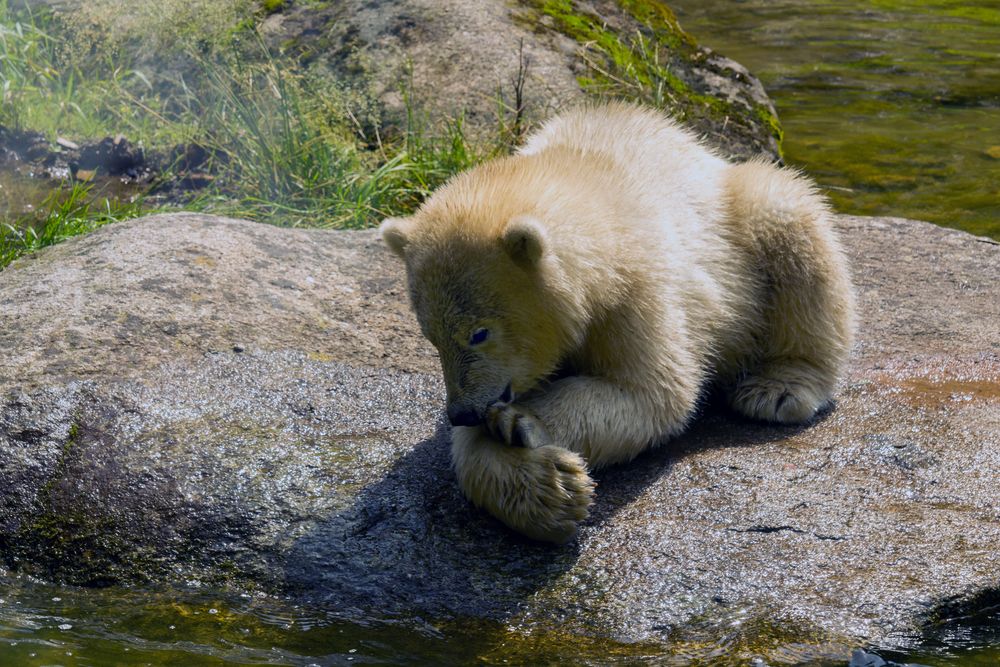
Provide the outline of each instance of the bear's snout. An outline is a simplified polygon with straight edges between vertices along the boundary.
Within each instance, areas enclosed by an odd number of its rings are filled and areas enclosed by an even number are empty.
[[[449,400],[447,408],[447,415],[452,426],[476,426],[482,424],[484,420],[483,413],[468,405],[467,398],[461,399]],[[512,384],[508,383],[498,398],[489,405],[503,404],[507,404],[514,400],[514,393],[512,389]]]
[[[474,426],[479,425],[482,421],[481,417],[475,410],[456,404],[450,404],[447,409],[447,415],[452,426]]]

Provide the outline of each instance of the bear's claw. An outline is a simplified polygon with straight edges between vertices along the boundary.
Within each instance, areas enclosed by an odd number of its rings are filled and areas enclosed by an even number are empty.
[[[496,403],[488,409],[485,422],[486,429],[494,438],[508,445],[533,449],[551,444],[551,441],[543,424],[535,415],[520,405],[507,403]]]

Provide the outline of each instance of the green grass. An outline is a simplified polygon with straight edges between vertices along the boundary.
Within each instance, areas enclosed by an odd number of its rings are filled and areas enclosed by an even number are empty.
[[[73,91],[73,74],[69,75],[70,82],[63,85],[63,75],[53,67],[57,42],[46,32],[33,15],[17,16],[9,9],[6,0],[0,0],[0,103],[0,125],[19,128],[31,122],[29,114],[36,105],[37,97],[51,93],[53,102],[62,97],[60,93]]]
[[[191,204],[201,209],[281,224],[347,228],[371,226],[387,216],[411,212],[429,192],[455,172],[461,170],[501,148],[471,145],[458,118],[432,134],[414,111],[404,129],[392,140],[382,140],[376,125],[370,137],[361,123],[350,121],[355,117],[343,90],[320,74],[297,71],[273,56],[252,32],[252,48],[225,54],[225,60],[200,61],[206,86],[183,102],[189,107],[185,116],[198,118],[196,142],[228,155],[228,166],[214,191]]]
[[[23,218],[10,222],[0,222],[0,270],[23,255],[60,242],[68,238],[89,232],[107,224],[137,217],[145,212],[141,202],[126,202],[114,199],[95,197],[90,186],[74,183],[66,189],[54,191],[46,201],[41,215]]]
[[[386,131],[370,95],[268,49],[255,27],[255,15],[249,9],[229,15],[229,26],[215,26],[211,36],[186,27],[190,34],[153,47],[157,53],[173,53],[178,64],[167,73],[154,73],[129,48],[129,22],[106,14],[103,0],[88,6],[89,18],[13,10],[5,0],[0,0],[0,125],[42,132],[51,142],[62,136],[79,142],[122,133],[151,153],[169,154],[175,146],[195,143],[222,157],[213,166],[213,184],[179,203],[183,209],[230,215],[281,225],[356,228],[374,225],[386,216],[411,213],[429,193],[453,174],[490,156],[510,150],[510,140],[498,129],[495,139],[473,142],[466,135],[461,117],[434,125],[410,104],[405,126]],[[0,245],[0,268],[22,254],[139,212],[138,207],[108,201],[103,209],[87,203],[86,189],[68,182],[64,193],[53,195],[45,222],[32,219],[5,220]],[[94,40],[95,22],[124,21],[113,41],[103,44]]]
[[[0,1],[0,124],[17,129],[28,129],[41,132],[53,140],[58,136],[97,137],[117,132],[123,119],[130,112],[115,91],[149,85],[142,75],[114,59],[114,52],[95,52],[84,57],[76,57],[82,49],[69,45],[65,26],[53,19],[51,13],[32,11],[28,9],[12,10],[6,0]]]
[[[543,16],[551,29],[576,41],[588,71],[578,76],[578,83],[592,96],[641,102],[665,110],[680,121],[696,125],[701,118],[750,127],[759,126],[773,135],[779,148],[783,137],[777,118],[766,107],[759,105],[744,109],[709,93],[696,91],[672,70],[671,58],[698,62],[703,56],[692,37],[684,31],[669,8],[657,0],[618,0],[621,9],[636,21],[638,28],[633,34],[622,34],[610,26],[586,4],[570,0],[518,0],[524,11],[520,16],[527,26],[537,30]]]

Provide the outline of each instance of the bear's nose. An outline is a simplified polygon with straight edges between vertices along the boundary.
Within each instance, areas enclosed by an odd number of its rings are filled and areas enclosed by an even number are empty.
[[[454,405],[449,405],[447,411],[448,417],[452,426],[477,426],[481,421],[479,415],[473,410]]]

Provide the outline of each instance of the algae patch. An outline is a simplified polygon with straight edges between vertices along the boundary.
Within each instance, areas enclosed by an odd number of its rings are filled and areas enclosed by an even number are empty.
[[[81,421],[78,415],[69,425],[54,474],[40,490],[36,500],[37,512],[0,550],[6,555],[8,564],[23,572],[82,585],[95,586],[110,586],[135,572],[152,572],[152,554],[149,548],[130,544],[120,526],[109,514],[91,512],[74,496],[69,470],[81,447],[101,438],[102,431]]]

